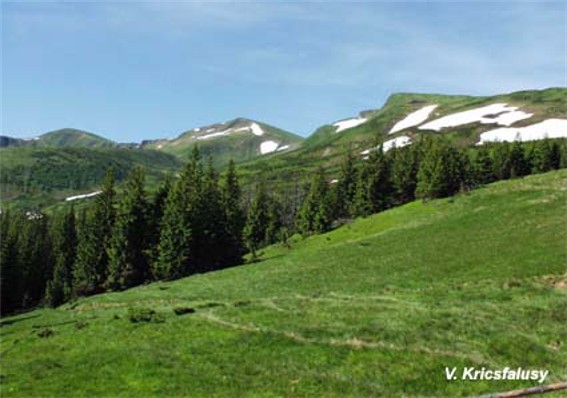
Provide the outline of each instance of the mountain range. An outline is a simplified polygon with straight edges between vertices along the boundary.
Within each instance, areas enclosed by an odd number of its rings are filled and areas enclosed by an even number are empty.
[[[32,198],[40,194],[45,199],[42,203],[55,203],[65,196],[94,189],[100,182],[101,166],[113,165],[118,171],[119,179],[136,165],[151,165],[151,172],[158,180],[160,173],[175,173],[182,167],[193,147],[197,146],[205,157],[211,155],[217,166],[222,168],[232,158],[238,165],[245,184],[254,182],[259,172],[269,180],[285,184],[320,166],[325,168],[331,176],[336,170],[341,158],[349,150],[363,157],[381,143],[386,151],[395,146],[409,145],[423,135],[442,134],[460,146],[477,145],[492,141],[534,140],[549,137],[567,137],[567,88],[551,88],[542,90],[529,90],[493,96],[477,96],[401,93],[391,95],[380,109],[362,111],[358,115],[323,125],[306,138],[257,120],[240,118],[190,129],[173,138],[162,138],[134,143],[119,143],[87,131],[65,128],[26,139],[16,138],[5,135],[0,136],[0,190],[3,202],[38,203]],[[61,187],[62,183],[70,174],[77,183]],[[87,177],[76,177],[82,173]]]

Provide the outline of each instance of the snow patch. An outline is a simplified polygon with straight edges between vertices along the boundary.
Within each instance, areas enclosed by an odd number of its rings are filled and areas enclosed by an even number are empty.
[[[250,128],[253,134],[257,136],[262,136],[264,133],[263,129],[256,123],[252,123],[250,126]]]
[[[336,130],[337,133],[347,129],[353,128],[366,122],[368,120],[365,118],[352,118],[333,123],[333,127],[334,125],[337,129]]]
[[[212,138],[220,136],[228,135],[230,132],[230,130],[224,130],[224,131],[213,133],[201,136],[195,137],[198,140],[203,140]],[[208,129],[207,131],[209,131]]]
[[[277,148],[279,144],[277,142],[269,140],[270,141],[265,141],[261,143],[260,148],[260,150],[261,154],[265,154],[270,153],[276,151]]]
[[[194,128],[193,131],[198,132],[202,129],[199,128]]]
[[[335,184],[338,183],[339,180],[338,179],[334,179],[330,181],[331,184]]]
[[[444,128],[453,127],[478,122],[485,124],[499,124],[508,126],[516,121],[528,118],[533,114],[528,114],[522,111],[518,111],[518,107],[511,107],[504,103],[499,103],[469,110],[448,115],[419,126],[419,130],[430,130],[439,131]],[[489,115],[498,115],[491,117]]]
[[[408,136],[400,136],[386,141],[382,144],[384,153],[395,147],[400,148],[411,144],[411,138]],[[360,153],[362,155],[367,155],[371,152],[377,150],[379,146],[373,148],[365,150]]]
[[[420,109],[409,114],[402,120],[396,123],[392,128],[389,133],[390,134],[412,127],[416,126],[424,122],[430,116],[431,112],[439,106],[437,105],[429,105]]]
[[[95,196],[103,192],[101,191],[97,191],[91,193],[73,196],[68,197],[64,200],[67,201],[73,201],[79,199],[87,198]]]
[[[163,145],[161,144],[160,143],[157,147],[157,149],[159,149],[163,148]]]
[[[499,142],[506,141],[511,142],[517,139],[521,141],[527,141],[538,140],[548,138],[560,138],[567,137],[567,120],[563,119],[548,119],[544,121],[524,127],[515,127],[499,128],[487,131],[480,135],[480,141],[478,145],[488,142]]]
[[[282,146],[278,148],[277,147],[277,151],[282,151],[288,149],[289,149],[290,146],[289,145],[286,145]]]

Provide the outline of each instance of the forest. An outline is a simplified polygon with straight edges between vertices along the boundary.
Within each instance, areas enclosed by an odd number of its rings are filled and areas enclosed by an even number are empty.
[[[88,208],[78,211],[70,203],[66,209],[54,213],[5,211],[0,216],[1,314],[17,312],[41,305],[55,307],[79,297],[110,291],[119,291],[153,281],[175,279],[256,261],[261,247],[279,242],[285,246],[293,234],[305,236],[326,232],[359,217],[364,217],[418,199],[427,200],[463,194],[489,183],[567,167],[567,139],[550,139],[528,142],[494,143],[471,148],[460,148],[440,137],[426,137],[411,145],[384,152],[380,144],[364,158],[350,151],[344,156],[337,179],[330,180],[321,168],[298,189],[279,195],[259,176],[250,196],[243,194],[235,164],[230,162],[225,172],[219,175],[211,158],[203,159],[197,147],[179,176],[166,175],[157,191],[150,194],[144,188],[144,168],[134,168],[122,184],[122,193],[117,195],[114,168],[107,169],[101,190]]]

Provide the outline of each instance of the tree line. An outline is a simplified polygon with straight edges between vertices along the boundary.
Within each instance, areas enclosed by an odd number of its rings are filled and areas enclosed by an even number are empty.
[[[71,205],[64,211],[53,214],[4,212],[0,217],[1,311],[7,313],[39,305],[57,306],[79,296],[122,290],[152,281],[173,279],[241,264],[247,252],[254,259],[259,248],[278,241],[285,243],[290,235],[298,232],[304,236],[325,232],[356,217],[363,217],[420,198],[425,200],[450,196],[495,181],[567,167],[566,140],[544,140],[531,142],[497,143],[462,149],[441,138],[427,137],[407,147],[392,149],[385,153],[380,145],[363,158],[350,151],[343,160],[337,178],[330,183],[323,169],[319,169],[300,191],[277,195],[261,179],[248,199],[244,197],[233,161],[221,178],[215,169],[211,157],[204,161],[196,147],[183,171],[175,178],[167,177],[151,196],[144,190],[144,169],[134,168],[125,180],[119,199],[115,187],[115,173],[111,168],[106,172],[100,193],[88,209],[77,211]]]

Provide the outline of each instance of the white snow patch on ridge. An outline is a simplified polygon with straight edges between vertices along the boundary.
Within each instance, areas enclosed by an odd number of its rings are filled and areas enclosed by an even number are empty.
[[[254,135],[258,136],[262,136],[264,133],[263,129],[256,123],[252,123],[250,127],[250,129]]]
[[[400,148],[411,144],[411,140],[409,136],[400,136],[386,141],[382,144],[384,153],[395,147]],[[371,152],[379,148],[379,146],[361,152],[361,155],[367,155]]]
[[[549,138],[558,138],[567,137],[567,120],[563,119],[548,119],[544,121],[524,127],[499,128],[491,130],[481,134],[479,145],[488,142],[499,142],[506,141],[511,142],[517,139],[521,141],[528,141]]]
[[[337,127],[336,131],[337,133],[347,129],[353,128],[366,122],[368,120],[365,118],[352,118],[333,123],[333,126]]]
[[[260,150],[261,154],[265,154],[270,153],[276,151],[276,150],[279,145],[277,142],[269,140],[270,141],[265,141],[261,143],[260,148]]]
[[[431,113],[438,105],[429,105],[420,109],[409,114],[402,120],[396,123],[392,128],[389,133],[390,134],[412,127],[416,126],[424,122],[428,118]]]
[[[504,103],[498,103],[482,107],[469,110],[448,115],[424,124],[418,128],[422,130],[430,130],[439,131],[444,128],[458,126],[478,122],[485,124],[499,124],[508,126],[516,121],[528,118],[533,114],[528,114],[522,111],[518,111],[518,107],[511,107]],[[498,115],[492,117],[489,115]]]
[[[197,140],[201,140],[213,138],[220,136],[228,135],[230,132],[229,130],[225,130],[225,131],[218,132],[205,135],[196,137]],[[207,131],[209,131],[208,129]]]
[[[79,199],[87,198],[95,196],[103,192],[101,191],[97,191],[95,192],[94,192],[86,194],[78,195],[68,197],[64,200],[69,201],[73,201]]]
[[[278,148],[277,147],[277,151],[282,151],[287,149],[291,146],[287,145],[283,145],[285,146],[282,146]]]

